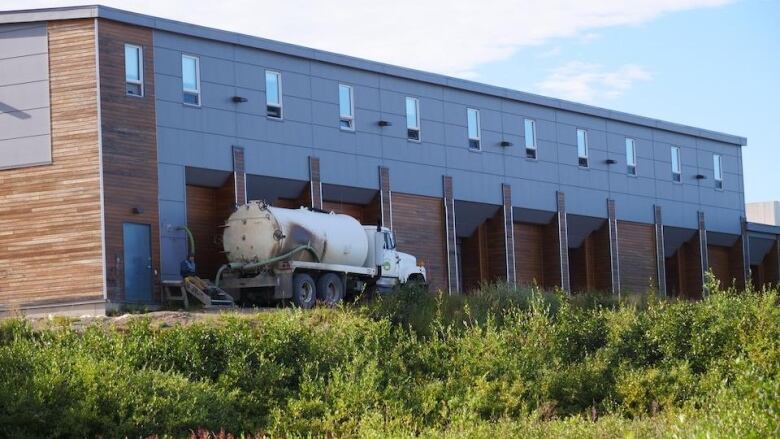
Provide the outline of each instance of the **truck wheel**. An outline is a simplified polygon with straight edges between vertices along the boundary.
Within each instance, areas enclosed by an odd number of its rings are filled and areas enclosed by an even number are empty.
[[[294,274],[293,281],[293,302],[299,307],[305,309],[310,309],[314,307],[317,297],[317,293],[315,283],[310,275],[304,273]]]
[[[325,273],[317,280],[317,291],[318,299],[323,302],[328,306],[335,306],[344,298],[344,285],[340,276],[334,273]]]

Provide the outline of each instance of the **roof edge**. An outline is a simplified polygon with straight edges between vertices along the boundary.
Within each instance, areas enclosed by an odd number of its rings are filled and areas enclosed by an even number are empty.
[[[744,137],[690,126],[579,103],[453,77],[359,58],[258,37],[139,13],[100,5],[75,6],[11,11],[0,11],[0,24],[99,17],[104,19],[231,44],[235,44],[307,59],[428,83],[541,106],[609,119],[621,122],[727,143],[741,147],[746,145],[748,140]]]

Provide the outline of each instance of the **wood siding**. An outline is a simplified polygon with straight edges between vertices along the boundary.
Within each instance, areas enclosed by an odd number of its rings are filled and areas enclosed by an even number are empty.
[[[103,176],[106,238],[106,257],[109,300],[120,302],[124,300],[124,260],[123,223],[128,222],[146,224],[151,227],[152,268],[158,273],[160,269],[157,155],[152,32],[148,29],[99,19],[98,25],[103,159]],[[126,92],[124,65],[124,43],[141,46],[143,50],[143,65],[144,97],[128,96]],[[154,276],[154,298],[159,300],[158,276]]]
[[[11,308],[17,306],[103,300],[104,282],[102,260],[102,246],[96,76],[94,28],[94,20],[67,20],[48,23],[48,34],[52,137],[52,165],[0,171],[0,307]]]
[[[507,239],[504,222],[504,214],[503,209],[499,209],[496,214],[485,222],[485,227],[487,248],[488,270],[488,281],[495,282],[507,280],[507,256],[506,241]]]
[[[778,286],[780,279],[780,240],[775,240],[770,250],[765,256],[760,265],[752,267],[752,272],[751,274],[754,288],[759,290],[764,286]]]
[[[362,204],[348,203],[336,201],[323,201],[323,209],[327,211],[332,211],[339,214],[343,214],[351,216],[364,225],[376,225],[381,219],[379,196],[378,194],[371,202],[365,205]],[[384,226],[389,227],[389,223]]]
[[[724,246],[708,245],[708,259],[709,267],[716,279],[720,281],[722,287],[727,288],[734,285],[738,288],[744,288],[743,271],[742,244],[740,237],[733,246],[729,247]]]
[[[546,289],[552,289],[558,287],[562,287],[562,263],[560,251],[559,234],[559,224],[556,218],[549,224],[543,226],[543,259],[544,281],[543,287]],[[565,267],[568,271],[568,260]]]
[[[582,244],[579,248],[569,248],[569,266],[571,277],[572,292],[599,291],[611,291],[611,281],[612,277],[611,266],[611,258],[609,238],[609,229],[606,221],[603,226],[586,237]]]
[[[521,223],[514,223],[515,249],[515,261],[517,284],[521,286],[527,286],[535,284],[541,286],[546,285],[544,274],[544,253],[545,249],[544,240],[544,225]]]
[[[643,224],[631,222],[618,221],[618,240],[621,293],[645,293],[651,285],[657,285],[657,266],[655,232],[655,226],[650,224]]]
[[[460,250],[461,256],[461,268],[463,283],[463,292],[468,292],[479,287],[481,283],[506,281],[506,248],[503,218],[503,210],[498,210],[496,214],[482,223],[470,237],[462,239],[463,246]]]
[[[233,211],[234,198],[232,177],[220,188],[216,188],[187,185],[186,189],[187,203],[187,223],[195,242],[194,252],[199,276],[206,278],[213,279],[220,266],[227,262],[223,252],[222,241],[222,226]]]
[[[712,245],[708,245],[708,260],[710,267],[709,267],[716,279],[720,281],[722,287],[729,287],[732,283],[729,258],[730,249],[727,247]]]
[[[679,297],[691,299],[701,299],[703,290],[703,280],[701,276],[701,266],[702,262],[699,250],[699,238],[698,233],[694,237],[680,246],[680,247],[673,255],[666,259],[667,295],[671,297]]]
[[[440,290],[447,291],[447,266],[445,236],[445,223],[442,199],[394,192],[392,196],[393,222],[398,251],[409,253],[424,261],[427,272],[431,293]]]

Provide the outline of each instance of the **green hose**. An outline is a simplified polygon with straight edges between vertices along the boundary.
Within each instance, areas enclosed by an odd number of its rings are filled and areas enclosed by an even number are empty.
[[[188,237],[188,241],[189,247],[188,252],[188,256],[194,256],[195,248],[195,244],[194,237],[190,229],[186,226],[180,226],[176,228],[185,231]]]
[[[222,273],[225,269],[229,269],[233,270],[237,269],[242,270],[250,270],[264,266],[290,257],[304,250],[309,252],[317,263],[320,261],[315,249],[308,245],[302,245],[284,254],[261,261],[246,264],[234,263],[225,264],[220,267],[217,273],[215,281],[215,286],[218,288]]]

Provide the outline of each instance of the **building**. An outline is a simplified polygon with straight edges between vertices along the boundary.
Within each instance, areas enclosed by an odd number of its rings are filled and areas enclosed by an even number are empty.
[[[725,283],[745,284],[751,267],[762,272],[762,282],[778,282],[778,227],[748,225],[745,220],[742,155],[745,138],[228,32],[97,6],[0,12],[0,306],[5,310],[101,311],[107,306],[159,303],[159,280],[178,278],[178,263],[186,256],[185,224],[193,231],[202,272],[212,276],[222,262],[218,229],[236,203],[259,198],[281,206],[309,205],[351,214],[365,223],[380,222],[395,229],[399,248],[425,260],[432,287],[456,294],[492,279],[575,291],[598,289],[620,293],[643,292],[652,284],[667,294],[694,298],[702,296],[704,271],[710,268]]]
[[[749,222],[775,226],[780,226],[780,201],[769,201],[765,202],[759,202],[747,203],[746,208],[747,214],[747,218]]]

